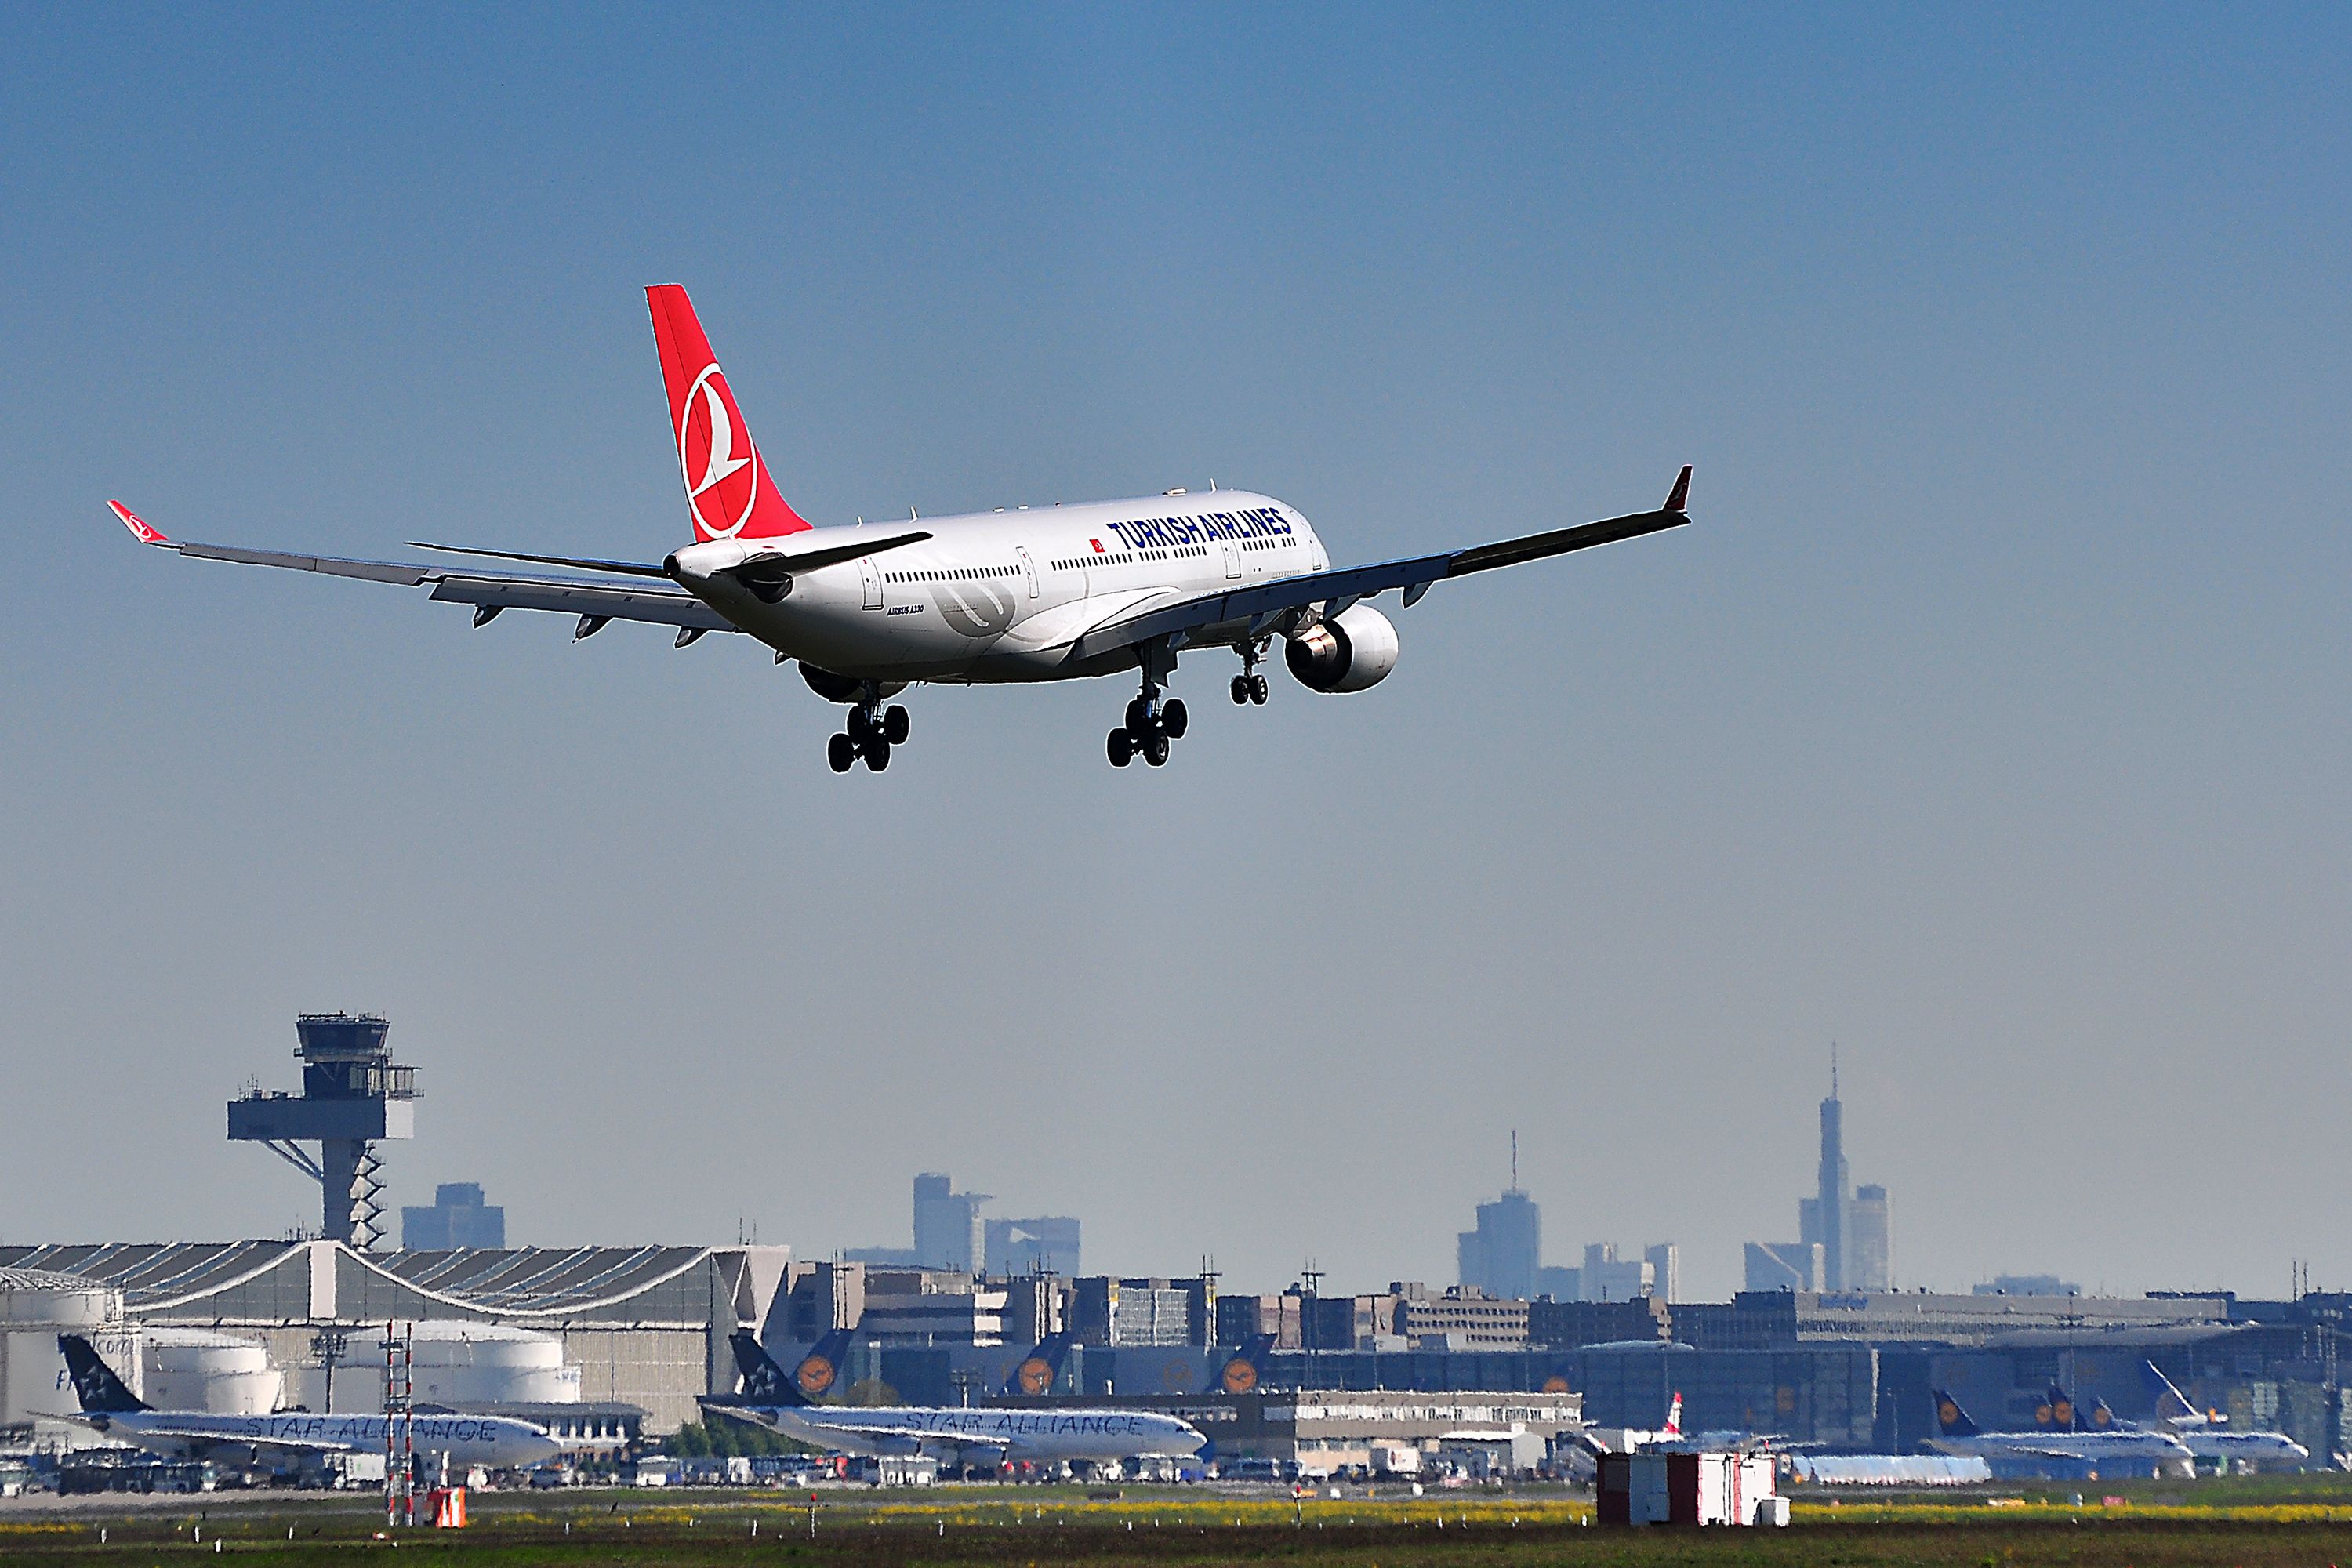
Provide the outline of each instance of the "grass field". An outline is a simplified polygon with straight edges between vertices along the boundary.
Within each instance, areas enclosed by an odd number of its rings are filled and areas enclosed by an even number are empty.
[[[805,1494],[715,1492],[654,1498],[639,1492],[478,1496],[469,1530],[383,1531],[381,1513],[363,1497],[258,1495],[144,1500],[135,1507],[103,1499],[0,1510],[0,1560],[13,1565],[236,1556],[248,1563],[311,1563],[354,1551],[401,1552],[404,1560],[469,1568],[505,1564],[789,1564],[793,1568],[1082,1564],[1089,1568],[1270,1562],[1299,1568],[1503,1568],[1524,1563],[1791,1565],[2074,1564],[2153,1568],[2170,1564],[2352,1565],[2352,1478],[2279,1478],[2101,1488],[2076,1507],[2071,1489],[2010,1492],[1990,1500],[1801,1500],[1788,1531],[1618,1531],[1591,1526],[1589,1503],[1556,1493],[1364,1500],[1241,1498],[1131,1489],[1116,1501],[1040,1489],[946,1489],[915,1495],[829,1492],[816,1504],[814,1537]]]

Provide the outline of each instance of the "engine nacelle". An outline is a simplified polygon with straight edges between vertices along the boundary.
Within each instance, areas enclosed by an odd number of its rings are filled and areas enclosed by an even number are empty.
[[[853,704],[860,700],[864,682],[856,679],[824,670],[803,660],[799,667],[803,680],[818,696],[831,702]],[[906,689],[906,682],[883,681],[879,686],[879,697],[886,698],[894,697]]]
[[[1400,652],[1397,631],[1390,620],[1371,605],[1360,604],[1287,639],[1284,659],[1293,676],[1309,689],[1322,692],[1349,692],[1366,689],[1386,677],[1395,667]]]

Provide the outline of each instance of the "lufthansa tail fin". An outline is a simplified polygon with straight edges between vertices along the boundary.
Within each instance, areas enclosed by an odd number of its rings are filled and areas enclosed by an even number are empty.
[[[1946,1390],[1938,1388],[1932,1391],[1932,1394],[1939,1435],[1946,1437],[1966,1437],[1979,1436],[1980,1430],[1953,1395]]]
[[[80,1408],[86,1414],[126,1414],[152,1408],[132,1394],[115,1372],[100,1358],[86,1337],[68,1334],[58,1336],[58,1344],[64,1357]]]
[[[2048,1425],[2056,1431],[2070,1432],[2083,1429],[2080,1413],[2073,1397],[2053,1382],[2046,1388],[2044,1407],[2050,1412]]]
[[[999,1390],[1003,1395],[1015,1397],[1037,1397],[1052,1393],[1072,1342],[1068,1333],[1057,1332],[1044,1337],[1010,1372]]]
[[[730,1340],[743,1380],[742,1397],[749,1403],[793,1407],[815,1403],[839,1387],[843,1360],[853,1331],[838,1327],[814,1343],[788,1374],[750,1332],[739,1331]]]
[[[785,502],[760,453],[683,287],[658,284],[646,289],[648,304],[667,393],[667,400],[697,542],[721,538],[761,539],[793,534],[813,527]]]
[[[1241,1394],[1255,1392],[1259,1386],[1265,1362],[1276,1342],[1276,1335],[1260,1333],[1246,1341],[1221,1363],[1205,1392]]]

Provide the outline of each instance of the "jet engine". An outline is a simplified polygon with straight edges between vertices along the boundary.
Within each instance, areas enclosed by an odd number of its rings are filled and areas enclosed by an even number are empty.
[[[1386,677],[1394,668],[1399,654],[1399,638],[1391,622],[1370,605],[1360,604],[1287,638],[1284,659],[1294,677],[1309,689],[1321,692],[1349,692],[1366,689]]]

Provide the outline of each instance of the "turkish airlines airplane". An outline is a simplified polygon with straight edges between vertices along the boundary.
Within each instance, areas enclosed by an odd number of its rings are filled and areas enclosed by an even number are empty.
[[[1124,768],[1136,754],[1159,767],[1189,724],[1183,701],[1163,695],[1182,650],[1226,649],[1242,660],[1229,689],[1234,704],[1265,704],[1269,686],[1257,668],[1279,637],[1290,673],[1315,692],[1360,692],[1388,676],[1400,656],[1396,626],[1370,600],[1393,589],[1409,608],[1438,581],[1612,542],[1687,523],[1688,465],[1660,508],[1473,547],[1335,570],[1318,533],[1297,510],[1264,494],[1218,489],[1094,503],[815,528],[782,499],[682,287],[660,284],[647,291],[694,539],[654,563],[412,542],[413,548],[565,569],[567,575],[331,558],[173,541],[115,500],[108,506],[141,542],[202,558],[303,570],[432,590],[432,598],[472,605],[477,627],[510,607],[576,614],[575,641],[622,619],[675,626],[679,648],[715,630],[747,634],[793,661],[820,697],[846,706],[845,729],[827,744],[833,770],[882,770],[909,731],[907,709],[885,703],[912,683],[1038,682],[1138,672],[1140,689],[1106,743],[1109,762]]]

